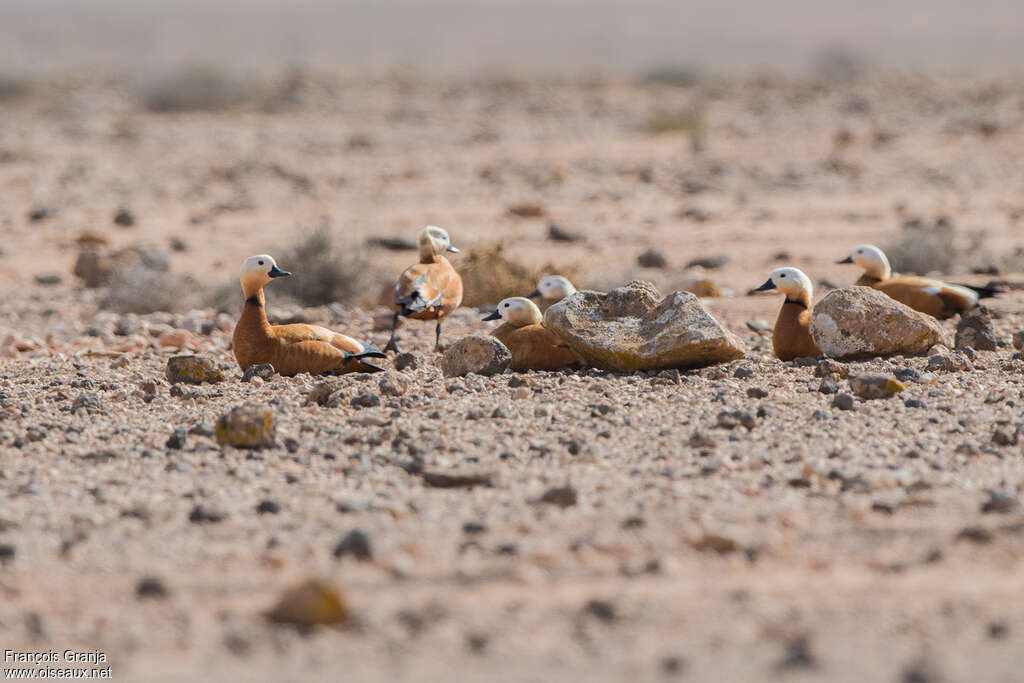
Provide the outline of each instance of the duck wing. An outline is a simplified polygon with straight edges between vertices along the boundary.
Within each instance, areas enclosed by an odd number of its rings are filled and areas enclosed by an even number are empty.
[[[435,264],[416,264],[402,273],[395,287],[395,300],[396,308],[402,316],[422,312],[428,308],[440,306],[442,301],[444,288],[437,283]]]
[[[928,278],[911,276],[902,276],[877,283],[874,287],[892,298],[916,310],[940,319],[948,318],[956,313],[966,311],[978,304],[978,294],[968,288]]]
[[[275,336],[281,344],[281,353],[301,364],[303,357],[308,358],[310,370],[298,370],[317,373],[328,372],[349,372],[353,371],[374,372],[383,369],[366,359],[386,356],[372,345],[364,344],[348,336],[320,326],[304,324],[274,325],[273,330]]]

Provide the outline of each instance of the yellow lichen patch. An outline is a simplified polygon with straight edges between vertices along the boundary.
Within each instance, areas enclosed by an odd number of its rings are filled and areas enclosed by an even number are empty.
[[[251,404],[233,407],[229,412],[220,416],[215,427],[215,435],[219,444],[241,448],[258,448],[273,445],[275,437],[275,426],[273,413],[269,409]]]
[[[332,583],[322,579],[310,579],[285,591],[274,606],[265,613],[265,617],[272,622],[306,628],[322,625],[340,627],[347,625],[350,619],[350,612],[343,595]]]
[[[206,382],[215,383],[227,380],[222,369],[210,358],[194,355],[173,356],[168,360],[165,372],[166,379],[172,384],[177,383],[200,384]]]

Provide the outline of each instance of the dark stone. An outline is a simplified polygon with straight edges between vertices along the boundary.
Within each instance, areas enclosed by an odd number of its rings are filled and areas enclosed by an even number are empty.
[[[114,224],[123,227],[130,227],[134,225],[136,221],[133,212],[126,208],[122,208],[118,210],[113,219]]]
[[[608,601],[595,599],[589,601],[584,608],[585,613],[598,619],[604,622],[614,622],[617,618],[617,614],[614,605]]]
[[[177,450],[184,448],[187,438],[187,433],[185,427],[177,427],[168,438],[165,445],[168,449]]]
[[[571,486],[567,485],[562,487],[554,487],[547,490],[537,501],[539,503],[553,504],[558,506],[564,508],[576,505],[578,497],[576,489]]]
[[[277,514],[280,510],[280,506],[277,502],[267,499],[260,502],[256,507],[256,512],[259,514]]]
[[[195,505],[189,513],[189,521],[196,524],[215,523],[223,521],[227,516],[225,512],[212,508],[206,507],[202,505]]]
[[[637,263],[640,267],[647,268],[656,268],[658,269],[667,267],[667,260],[663,253],[653,248],[649,248],[640,254],[637,258]]]
[[[359,408],[366,408],[379,406],[381,402],[379,396],[371,392],[362,392],[351,400],[350,404],[354,407]]]
[[[369,536],[361,530],[356,529],[351,531],[343,537],[335,547],[333,551],[334,557],[339,559],[345,556],[350,555],[360,562],[366,562],[372,560],[372,550]]]
[[[139,580],[136,586],[136,597],[139,599],[162,599],[169,596],[169,591],[161,579],[151,576],[146,576]]]
[[[415,370],[421,366],[421,360],[417,354],[409,352],[403,352],[396,355],[393,362],[393,365],[396,370],[403,371],[407,369]]]
[[[275,373],[275,370],[271,364],[250,365],[243,374],[242,381],[245,382],[250,382],[253,377],[259,377],[265,381],[270,381]]]

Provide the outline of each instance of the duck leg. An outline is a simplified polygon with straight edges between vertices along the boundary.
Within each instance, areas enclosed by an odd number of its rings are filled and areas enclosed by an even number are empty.
[[[442,324],[440,320],[437,321],[435,332],[435,351],[441,351],[442,349],[440,342],[440,338],[441,334]]]
[[[397,328],[399,320],[399,314],[395,313],[393,317],[393,323],[390,338],[387,344],[384,348],[384,352],[393,351],[396,353],[400,353],[397,343]]]

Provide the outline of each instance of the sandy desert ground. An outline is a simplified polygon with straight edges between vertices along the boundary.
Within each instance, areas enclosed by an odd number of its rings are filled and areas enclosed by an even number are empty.
[[[240,93],[220,111],[154,112],[154,93],[117,80],[45,82],[0,104],[0,646],[20,651],[103,651],[117,680],[645,680],[1016,681],[1024,660],[1024,516],[1017,502],[1024,476],[1020,439],[1023,364],[1009,340],[1024,324],[1024,295],[1013,289],[990,303],[1001,345],[954,371],[928,372],[926,356],[848,363],[909,378],[902,396],[835,409],[814,364],[779,363],[750,321],[773,321],[779,298],[745,295],[780,264],[802,267],[822,292],[855,279],[857,269],[833,264],[858,242],[874,242],[960,282],[1024,282],[1024,86],[1017,80],[884,77],[822,82],[770,78],[557,81],[502,78],[349,80],[300,72]],[[531,272],[547,264],[573,272],[582,286],[608,288],[641,277],[670,292],[694,277],[707,278],[724,294],[703,301],[751,350],[740,362],[692,371],[623,375],[586,371],[445,379],[437,368],[430,325],[407,324],[402,334],[420,365],[380,376],[346,376],[338,406],[308,404],[311,376],[242,383],[228,345],[240,302],[236,271],[246,255],[269,251],[301,281],[336,261],[344,300],[313,306],[277,282],[267,290],[270,318],[318,321],[382,345],[388,336],[377,324],[380,291],[414,256],[367,240],[411,236],[427,222],[447,227],[467,260],[503,244],[503,257]],[[347,628],[301,631],[268,623],[262,614],[290,587],[312,575],[336,583],[352,610]],[[256,451],[219,448],[209,433],[219,414],[242,401],[269,407],[277,417],[277,447]],[[109,253],[140,245],[169,268],[89,288],[72,271],[83,248]],[[173,389],[163,377],[167,358],[182,352],[208,355],[228,368],[228,382]],[[318,227],[334,240],[330,259],[284,260]],[[446,326],[446,339],[490,329],[466,306]],[[334,554],[339,542],[356,529],[368,536],[370,552]],[[462,473],[477,485],[441,488],[423,470]],[[719,417],[734,410],[754,417],[750,429]],[[654,248],[664,267],[640,267],[637,257]],[[580,238],[553,242],[551,224]],[[943,322],[951,346],[956,320]]]

